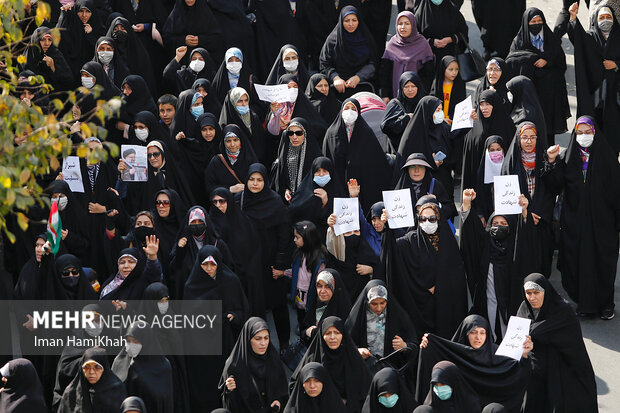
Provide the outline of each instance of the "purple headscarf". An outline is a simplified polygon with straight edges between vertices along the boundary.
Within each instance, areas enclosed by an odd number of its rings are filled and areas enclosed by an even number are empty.
[[[423,64],[434,59],[432,51],[427,39],[418,32],[415,19],[414,14],[408,11],[404,11],[398,14],[396,21],[396,34],[389,40],[382,58],[393,61],[393,73],[392,77],[393,93],[393,97],[397,96],[400,76],[403,72],[408,71],[418,72],[422,68]],[[409,37],[403,38],[398,32],[398,20],[402,17],[407,17],[410,21],[412,30]]]
[[[585,124],[589,125],[592,129],[593,133],[596,133],[595,128],[595,126],[591,118],[587,116],[582,116],[578,118],[576,122],[575,128],[580,124]]]

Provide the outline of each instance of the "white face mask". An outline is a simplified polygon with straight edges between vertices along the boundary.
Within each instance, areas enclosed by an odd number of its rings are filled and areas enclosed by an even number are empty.
[[[127,342],[126,345],[126,351],[128,355],[132,358],[134,358],[138,356],[142,348],[142,344],[140,343],[135,343]]]
[[[198,73],[201,71],[202,71],[205,66],[205,62],[201,60],[197,59],[196,60],[192,60],[189,65],[190,69],[195,72]]]
[[[108,65],[111,61],[113,59],[114,53],[113,51],[99,51],[98,54],[99,59],[104,65]]]
[[[507,93],[507,98],[510,103],[513,103],[513,99],[514,99],[513,95],[509,90]]]
[[[582,147],[587,148],[591,146],[594,140],[594,135],[592,134],[584,134],[580,135],[577,135],[576,138],[577,143]]]
[[[95,84],[95,79],[91,77],[81,77],[81,80],[82,86],[86,87],[87,89],[91,89]]]
[[[135,129],[135,134],[138,139],[143,142],[145,142],[149,135],[148,127],[143,129]]]
[[[298,88],[289,88],[288,90],[291,101],[291,102],[295,102],[297,100],[298,94]]]
[[[239,75],[240,72],[242,68],[242,62],[238,62],[232,61],[234,62],[228,62],[226,63],[226,67],[229,72],[234,75]]]
[[[421,229],[426,233],[430,235],[435,233],[436,232],[438,228],[438,224],[437,222],[431,223],[427,221],[428,222],[422,222],[419,224]]]
[[[443,111],[438,111],[440,112],[435,112],[433,115],[433,120],[434,124],[440,124],[445,121],[445,116]]]
[[[343,120],[346,125],[350,126],[354,124],[358,117],[358,113],[356,110],[350,109],[346,109],[342,111],[342,115],[341,115]]]
[[[286,71],[287,70],[289,72],[293,72],[297,71],[298,65],[298,61],[296,58],[295,60],[283,61],[283,65]]]
[[[59,211],[63,211],[66,207],[68,203],[68,198],[65,196],[61,196],[63,197],[55,198],[50,199],[53,201],[57,201]]]
[[[103,325],[104,324],[100,323],[95,325],[97,326],[93,328],[89,327],[85,327],[85,330],[88,335],[92,337],[96,337],[100,335],[103,329]]]
[[[169,302],[158,302],[157,305],[159,310],[161,314],[166,314],[168,310],[169,306]]]

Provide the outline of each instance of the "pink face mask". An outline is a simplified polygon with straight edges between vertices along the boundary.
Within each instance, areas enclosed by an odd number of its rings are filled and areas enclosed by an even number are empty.
[[[489,156],[492,162],[495,163],[499,163],[503,161],[504,155],[502,151],[496,151],[494,152],[489,152]]]

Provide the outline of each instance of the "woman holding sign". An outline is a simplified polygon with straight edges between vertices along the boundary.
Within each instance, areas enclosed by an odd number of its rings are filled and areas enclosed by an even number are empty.
[[[392,283],[391,288],[399,302],[406,303],[406,310],[418,329],[432,332],[443,337],[450,337],[467,313],[467,285],[464,264],[455,238],[446,220],[442,220],[439,208],[435,203],[427,202],[420,207],[417,218],[418,226],[396,240],[392,229],[386,231],[384,238],[384,246],[387,263],[386,271],[389,279],[390,274],[399,274],[391,277]],[[384,211],[382,221],[387,222],[391,211]]]
[[[551,273],[551,264],[554,250],[553,241],[552,222],[555,199],[561,189],[553,183],[552,179],[543,173],[545,168],[544,157],[546,145],[546,137],[538,133],[537,126],[530,122],[524,122],[517,127],[517,131],[512,144],[508,150],[502,166],[502,175],[517,175],[519,180],[520,192],[525,195],[529,202],[529,209],[535,226],[534,237],[535,246],[531,249],[533,254],[527,259],[533,263],[538,262],[540,271],[548,277]]]
[[[579,321],[570,305],[559,295],[551,284],[542,274],[534,273],[526,277],[523,284],[525,298],[517,312],[517,316],[531,319],[530,333],[535,349],[531,354],[533,361],[533,369],[522,413],[570,412],[598,413],[595,376],[583,339]]]

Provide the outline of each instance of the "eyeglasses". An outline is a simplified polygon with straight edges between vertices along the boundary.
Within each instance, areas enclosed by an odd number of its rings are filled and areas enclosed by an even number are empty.
[[[419,215],[419,221],[422,223],[427,221],[431,223],[433,223],[437,222],[438,218],[434,215],[430,216],[426,217],[428,216],[421,215],[420,217]]]
[[[147,154],[147,158],[157,158],[161,156],[162,154],[162,152],[160,151],[156,152],[150,153]]]
[[[303,136],[304,134],[305,133],[301,130],[294,131],[292,130],[288,130],[287,133],[288,136],[290,137],[294,135],[299,136]]]
[[[212,202],[213,205],[224,204],[225,204],[228,202],[224,199],[213,199]]]
[[[521,138],[520,136],[520,140],[528,142],[532,142],[536,140],[537,138],[537,136],[533,136],[529,137],[522,136]]]
[[[170,204],[170,200],[157,200],[156,203],[157,206],[169,206]]]
[[[87,365],[82,367],[82,370],[86,372],[87,371],[99,371],[103,370],[103,367],[97,364],[93,364],[95,365]]]
[[[497,68],[489,68],[485,71],[487,71],[487,73],[501,73],[502,71],[501,69]]]
[[[72,275],[74,276],[78,276],[80,273],[78,269],[72,268],[74,269],[69,269],[62,272],[61,275],[64,277],[68,277]]]

